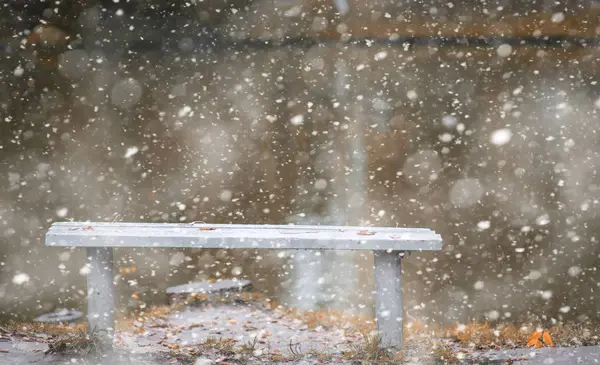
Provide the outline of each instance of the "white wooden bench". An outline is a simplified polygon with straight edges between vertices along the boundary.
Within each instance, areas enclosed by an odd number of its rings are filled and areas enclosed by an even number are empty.
[[[207,248],[230,249],[321,250],[365,250],[374,252],[374,265],[377,330],[384,347],[401,347],[403,318],[401,289],[402,285],[401,258],[403,252],[433,250],[442,250],[441,236],[428,229],[331,226],[249,225],[191,224],[60,222],[52,225],[46,235],[46,245],[64,247],[86,247],[90,270],[88,274],[88,322],[90,331],[99,330],[113,334],[115,316],[113,262],[113,248],[147,247],[152,248]]]

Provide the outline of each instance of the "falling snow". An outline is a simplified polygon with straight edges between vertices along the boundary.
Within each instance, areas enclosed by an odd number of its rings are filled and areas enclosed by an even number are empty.
[[[472,322],[490,322],[501,340],[503,325],[546,328],[576,324],[589,329],[599,327],[600,233],[600,74],[597,35],[600,24],[600,2],[403,2],[335,0],[331,2],[257,1],[245,3],[193,1],[111,0],[79,3],[9,1],[0,5],[2,25],[0,68],[0,275],[0,309],[5,320],[29,320],[64,307],[87,311],[88,289],[86,281],[94,269],[86,249],[44,246],[46,232],[53,222],[87,222],[68,232],[102,236],[89,222],[175,223],[201,233],[200,224],[250,224],[362,226],[368,235],[373,227],[429,228],[441,234],[444,243],[442,251],[404,253],[402,295],[407,310],[403,325],[468,329]],[[371,252],[234,250],[197,248],[115,250],[114,276],[120,316],[167,303],[165,291],[170,285],[232,278],[251,281],[255,291],[283,307],[373,316],[373,257]],[[323,324],[314,334],[347,330]],[[574,336],[582,343],[592,340],[595,334]],[[501,346],[499,340],[482,348]]]
[[[505,58],[510,56],[513,50],[511,45],[507,44],[501,44],[497,49],[497,53],[499,57]]]
[[[505,145],[505,144],[509,143],[513,135],[511,130],[506,128],[505,128],[494,131],[491,135],[490,140],[492,144],[499,146]]]
[[[22,285],[29,282],[30,280],[30,278],[28,274],[23,273],[19,273],[13,277],[12,282],[17,285]]]
[[[299,126],[303,124],[304,122],[304,116],[300,114],[294,116],[290,119],[290,123],[295,126]]]
[[[139,152],[139,148],[136,146],[131,146],[133,147],[128,147],[125,153],[124,158],[130,158],[137,154]]]
[[[69,209],[65,207],[59,209],[57,209],[56,214],[59,218],[65,218],[67,216]]]

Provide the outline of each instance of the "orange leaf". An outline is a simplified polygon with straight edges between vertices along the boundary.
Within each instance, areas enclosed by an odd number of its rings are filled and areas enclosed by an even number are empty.
[[[546,331],[544,331],[543,336],[543,340],[544,344],[548,345],[549,346],[553,346],[553,343],[550,334]]]
[[[542,337],[542,332],[536,331],[527,339],[527,346],[530,347],[538,348],[542,346],[543,345],[541,341],[540,340]]]
[[[542,333],[541,331],[537,331],[530,335],[530,336],[527,340],[528,342],[540,340],[541,336],[542,338]]]

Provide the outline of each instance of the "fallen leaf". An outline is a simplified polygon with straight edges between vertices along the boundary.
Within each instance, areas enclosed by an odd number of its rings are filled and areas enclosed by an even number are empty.
[[[549,346],[553,346],[553,343],[549,333],[545,331],[535,331],[527,340],[527,345],[528,347],[539,348],[543,347],[545,345]]]
[[[121,267],[120,270],[121,275],[125,274],[134,273],[136,272],[136,267],[134,266],[130,266],[132,267]]]
[[[361,230],[356,234],[366,236],[375,235],[375,232],[370,231],[366,230]]]
[[[527,340],[528,343],[532,342],[535,343],[535,341],[539,341],[542,336],[542,332],[538,331],[536,331],[532,335],[531,334]]]
[[[168,324],[153,324],[149,326],[152,328],[167,328],[169,327]]]
[[[553,343],[550,334],[546,331],[544,331],[543,334],[542,338],[545,345],[552,346],[553,346]]]
[[[216,230],[215,228],[207,227],[202,227],[197,230],[205,231],[209,231]]]

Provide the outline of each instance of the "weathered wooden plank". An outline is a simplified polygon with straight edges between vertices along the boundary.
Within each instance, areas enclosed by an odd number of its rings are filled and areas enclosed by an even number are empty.
[[[442,246],[441,236],[428,229],[326,226],[283,226],[187,224],[166,224],[61,222],[53,224],[46,235],[46,245],[51,246],[86,247],[103,247],[212,248],[297,249],[366,250],[409,251],[440,250]]]

